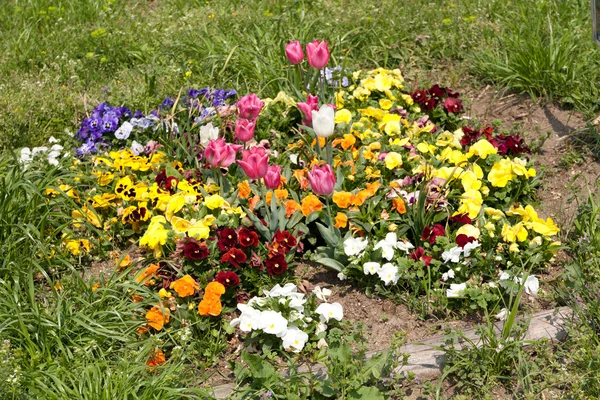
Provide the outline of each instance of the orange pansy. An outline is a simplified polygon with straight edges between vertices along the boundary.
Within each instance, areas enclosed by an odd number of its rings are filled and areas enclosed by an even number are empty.
[[[248,198],[251,193],[251,189],[248,181],[246,179],[245,181],[238,183],[237,188],[238,186],[238,195],[239,197],[244,199]]]
[[[150,278],[155,275],[159,268],[159,265],[155,264],[151,264],[151,265],[142,271],[136,278],[136,282],[140,283],[146,281]]]
[[[344,150],[346,150],[350,148],[355,144],[356,140],[355,136],[351,134],[346,134],[343,136],[343,140],[341,141],[341,145]]]
[[[185,275],[185,276],[171,283],[169,288],[175,290],[180,297],[186,297],[194,294],[195,291],[199,289],[198,283],[189,275]]]
[[[401,197],[397,197],[397,198],[392,199],[392,202],[394,210],[396,210],[398,213],[403,214],[406,212],[406,209],[404,201]]]
[[[313,212],[322,210],[323,206],[323,205],[320,201],[315,195],[311,194],[302,200],[302,212],[304,216],[307,216]]]
[[[286,212],[286,217],[288,218],[292,216],[295,212],[301,209],[301,208],[300,204],[293,200],[289,200],[285,202]]]
[[[215,296],[208,296],[210,297],[205,296],[198,306],[198,311],[201,316],[219,316],[222,310],[222,305],[219,297]]]
[[[256,206],[260,200],[260,196],[256,195],[250,199],[249,202],[249,206],[248,206],[251,211],[253,211]]]
[[[305,169],[301,169],[303,170],[294,170],[294,176],[298,181],[302,190],[306,190],[308,188],[309,182],[306,176],[307,170]]]
[[[351,204],[352,197],[352,193],[343,191],[341,192],[334,192],[333,196],[332,197],[333,202],[339,207],[344,209],[349,207]]]
[[[158,350],[153,350],[150,355],[150,357],[146,362],[147,365],[151,367],[155,367],[164,364],[166,361],[165,355],[161,349],[156,349]]]
[[[352,195],[352,200],[351,198],[352,205],[359,206],[361,206],[370,196],[370,195],[369,191],[365,190],[361,190],[356,194]]]
[[[289,193],[288,192],[286,189],[277,189],[274,192],[277,199],[284,200],[287,198]]]
[[[165,324],[169,322],[170,315],[169,315],[168,311],[163,313],[163,310],[156,306],[147,312],[146,317],[147,322],[148,320],[148,324],[152,327],[157,330],[161,330]]]
[[[348,220],[348,218],[346,214],[339,212],[338,212],[335,218],[335,222],[334,226],[338,228],[346,228]]]
[[[213,295],[220,296],[225,293],[225,289],[224,285],[219,282],[215,281],[213,281],[208,284],[205,289],[205,298],[207,294]]]

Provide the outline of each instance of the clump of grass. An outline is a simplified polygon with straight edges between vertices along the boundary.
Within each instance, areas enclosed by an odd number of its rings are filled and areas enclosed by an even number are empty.
[[[525,92],[535,97],[542,96],[590,112],[596,108],[600,93],[596,83],[599,77],[599,51],[590,39],[590,21],[589,2],[583,1],[571,2],[567,5],[564,1],[552,0],[526,6],[514,4],[514,10],[498,15],[502,23],[495,44],[488,49],[474,55],[474,71],[486,81],[503,85],[518,92]]]

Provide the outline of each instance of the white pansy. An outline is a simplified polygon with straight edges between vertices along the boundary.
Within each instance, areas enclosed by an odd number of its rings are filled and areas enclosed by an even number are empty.
[[[246,307],[240,316],[239,321],[239,329],[245,332],[249,332],[253,330],[260,329],[260,323],[262,316],[262,311],[254,309],[250,307]]]
[[[285,334],[282,338],[283,344],[284,349],[288,350],[290,349],[294,352],[299,352],[303,349],[305,345],[308,340],[308,334],[302,331],[296,326],[289,326]]]
[[[507,308],[503,308],[499,313],[495,315],[495,318],[498,320],[502,321],[506,320],[508,313],[508,312]]]
[[[57,139],[53,137],[55,136],[51,136],[48,141],[48,142],[52,144],[54,143],[58,143],[60,141]]]
[[[334,319],[340,321],[342,320],[343,316],[343,308],[341,304],[337,303],[331,303],[333,304],[326,303],[322,303],[316,308],[315,312],[321,316],[322,322],[329,322],[330,319]]]
[[[451,284],[449,289],[447,289],[447,297],[450,298],[457,298],[462,297],[462,293],[466,288],[466,283],[462,283],[460,284]]]
[[[452,279],[455,277],[455,273],[453,269],[451,269],[445,273],[442,274],[442,281],[447,281],[448,279]]]
[[[26,147],[21,150],[20,155],[19,162],[22,163],[26,164],[32,161],[33,157],[31,150],[31,149]]]
[[[279,312],[269,310],[261,312],[259,324],[259,328],[263,330],[266,333],[272,334],[278,337],[281,337],[286,334],[288,322],[286,318]]]
[[[325,288],[321,288],[320,286],[316,286],[313,290],[313,292],[317,298],[323,301],[327,301],[327,297],[329,297],[332,293],[331,289]]]
[[[343,281],[347,279],[347,277],[343,272],[339,272],[337,275],[338,279],[342,281]]]
[[[458,263],[460,260],[460,255],[462,254],[463,250],[458,246],[457,246],[443,252],[442,254],[442,258],[445,264],[449,262]]]
[[[317,335],[321,333],[326,331],[327,330],[327,326],[325,323],[321,322],[319,322],[316,327],[315,334]]]
[[[115,132],[114,134],[116,138],[120,140],[124,140],[128,139],[133,129],[133,125],[129,122],[125,121]]]
[[[355,256],[361,253],[367,248],[368,244],[368,240],[366,239],[354,238],[350,237],[344,241],[344,251],[347,256]]]
[[[399,241],[398,243],[397,241],[396,248],[398,249],[406,252],[406,254],[409,254],[411,250],[415,248],[409,241]]]
[[[276,297],[287,296],[293,293],[297,293],[297,288],[295,284],[291,283],[287,283],[282,287],[278,284],[275,285],[270,291],[266,290],[263,290],[265,296],[270,297]]]
[[[365,274],[373,275],[377,273],[381,269],[381,265],[379,263],[375,262],[368,262],[364,264],[363,269]]]
[[[312,111],[312,125],[315,135],[321,137],[326,138],[330,136],[334,133],[335,126],[334,121],[335,117],[335,113],[333,108],[327,105],[322,105],[318,111]]]
[[[501,281],[510,279],[510,275],[506,272],[502,271],[500,274],[499,279]]]
[[[529,275],[525,281],[524,286],[526,293],[533,296],[537,296],[539,289],[539,282],[538,278],[534,275]]]
[[[391,232],[387,234],[385,239],[380,241],[374,246],[374,251],[381,248],[382,252],[382,257],[390,261],[393,259],[394,253],[394,249],[397,245],[398,241],[397,240],[397,236],[395,232]]]
[[[467,243],[464,247],[463,249],[464,255],[465,257],[469,257],[472,250],[477,248],[481,246],[480,242],[476,240],[475,241]]]
[[[328,345],[327,341],[323,338],[318,340],[317,346],[319,349],[328,347]]]
[[[283,303],[287,302],[287,299],[289,299],[289,307],[300,312],[304,312],[304,304],[306,303],[306,299],[304,299],[304,294],[300,293],[292,293],[286,299],[282,297],[279,302]]]
[[[130,149],[133,154],[137,156],[144,152],[144,146],[134,140],[131,145],[131,147]]]
[[[382,265],[380,270],[377,273],[381,280],[387,285],[391,283],[396,284],[399,278],[398,269],[397,267],[390,263],[385,263],[387,264]]]
[[[219,134],[219,130],[218,127],[214,127],[212,123],[207,123],[209,124],[203,125],[200,129],[199,135],[200,137],[200,144],[205,147],[208,145],[211,140],[217,139]]]
[[[39,146],[41,147],[34,147],[31,152],[32,152],[32,157],[36,157],[37,155],[41,153],[45,153],[48,151],[48,147],[44,146]]]

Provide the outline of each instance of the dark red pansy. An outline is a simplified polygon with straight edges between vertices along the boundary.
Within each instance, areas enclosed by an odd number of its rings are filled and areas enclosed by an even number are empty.
[[[238,238],[239,244],[243,247],[256,247],[259,242],[258,234],[254,231],[247,228],[241,228],[238,233]]]
[[[167,177],[165,169],[164,169],[156,176],[155,181],[158,185],[159,187],[163,188],[166,183],[167,179]]]
[[[438,84],[435,84],[427,91],[431,96],[439,100],[447,94],[445,93],[447,93],[445,88],[441,88]]]
[[[245,263],[247,259],[246,254],[242,251],[236,248],[232,248],[224,254],[221,259],[221,262],[229,262],[233,267],[239,268],[241,264]]]
[[[274,241],[284,248],[286,252],[288,251],[292,248],[296,246],[297,242],[296,238],[289,232],[287,231],[282,231],[278,229],[274,236]]]
[[[240,283],[240,279],[236,273],[231,271],[222,271],[216,274],[215,281],[216,281],[220,283],[227,288],[238,285]]]
[[[425,100],[419,104],[423,107],[423,108],[425,111],[429,111],[433,110],[436,106],[437,105],[437,101],[435,98],[428,96],[427,96]]]
[[[186,259],[194,261],[202,260],[207,258],[209,254],[209,250],[207,246],[203,245],[196,241],[190,241],[184,246],[183,250],[183,254]]]
[[[174,193],[177,188],[178,182],[179,184],[179,179],[173,176],[170,176],[166,178],[165,189],[173,193]]]
[[[220,232],[218,242],[218,246],[221,251],[227,251],[237,245],[237,241],[238,237],[236,231],[230,228],[225,228]]]
[[[432,227],[426,226],[423,231],[422,234],[421,239],[425,241],[428,241],[431,245],[435,244],[435,241],[438,236],[444,236],[445,234],[445,230],[443,226],[439,224],[436,224]]]
[[[457,223],[461,225],[467,224],[471,224],[472,222],[471,218],[469,218],[468,214],[458,214],[449,218],[449,221]]]
[[[284,272],[288,269],[287,261],[283,255],[277,255],[268,259],[265,261],[267,271],[271,276],[278,275]]]
[[[460,100],[456,98],[449,97],[443,100],[443,106],[445,110],[449,113],[461,113],[464,111],[463,106],[461,100]]]
[[[476,238],[462,234],[458,234],[455,240],[458,246],[462,248],[468,243],[470,243],[476,241]]]
[[[432,260],[432,256],[425,255],[425,249],[422,247],[420,247],[411,252],[410,256],[414,261],[418,261],[422,260],[425,264],[427,266],[429,266]]]
[[[448,88],[446,88],[446,94],[448,97],[457,98],[461,95],[460,94],[459,92],[455,92],[452,90]]]
[[[427,96],[425,91],[419,90],[415,90],[410,96],[412,97],[413,101],[419,104],[422,104],[423,101],[425,101]]]

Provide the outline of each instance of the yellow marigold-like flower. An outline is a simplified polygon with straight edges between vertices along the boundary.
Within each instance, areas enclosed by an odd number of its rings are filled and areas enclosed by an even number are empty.
[[[485,139],[481,139],[470,147],[468,152],[467,157],[477,156],[483,159],[486,159],[488,155],[497,154],[497,150],[490,142]]]
[[[396,152],[389,152],[386,156],[384,160],[386,168],[390,170],[394,169],[398,167],[402,166],[402,155]]]
[[[199,284],[189,275],[185,275],[185,276],[175,281],[170,284],[169,288],[175,290],[179,297],[185,297],[193,295],[196,290],[199,290]]]

